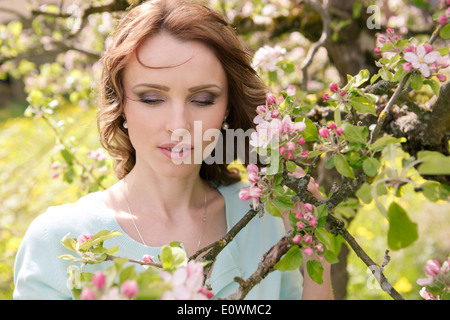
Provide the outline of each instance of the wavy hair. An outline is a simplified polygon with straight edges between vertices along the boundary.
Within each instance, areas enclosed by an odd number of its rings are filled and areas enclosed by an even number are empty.
[[[125,66],[144,40],[148,37],[163,31],[183,41],[199,41],[209,46],[215,53],[225,71],[228,84],[228,112],[227,121],[230,129],[241,129],[246,130],[254,128],[253,119],[256,114],[256,107],[265,103],[266,87],[251,65],[251,57],[245,49],[235,32],[219,14],[199,1],[183,0],[156,0],[143,3],[131,9],[119,23],[112,36],[101,60],[103,67],[99,91],[100,99],[97,122],[102,146],[107,150],[114,160],[114,169],[117,177],[121,179],[127,175],[135,165],[136,158],[134,149],[128,136],[127,130],[123,128],[125,95],[122,79]],[[200,176],[207,181],[217,184],[228,184],[241,180],[238,170],[230,169],[223,160],[221,164],[215,163],[207,165],[203,161],[200,171]],[[225,133],[223,136],[223,147],[227,146]],[[237,159],[237,148],[235,148],[234,159]],[[241,159],[246,165],[249,159]],[[246,150],[248,150],[248,141],[246,141]]]

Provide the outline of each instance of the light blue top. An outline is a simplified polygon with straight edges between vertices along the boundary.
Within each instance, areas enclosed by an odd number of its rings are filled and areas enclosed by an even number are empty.
[[[106,247],[119,246],[118,256],[141,260],[145,253],[157,257],[161,248],[146,246],[134,240],[124,232],[104,203],[101,192],[97,192],[86,195],[76,202],[50,208],[32,222],[21,244],[16,257],[14,279],[15,284],[14,299],[72,299],[72,293],[67,284],[69,261],[61,260],[59,256],[70,252],[60,244],[61,239],[68,233],[75,238],[83,234],[88,235],[103,230],[118,230],[122,235],[105,241]],[[266,214],[262,217],[256,216],[249,223],[217,257],[210,278],[211,288],[217,297],[223,298],[236,291],[238,285],[233,279],[237,276],[246,279],[255,271],[263,254],[286,233],[281,219]],[[298,270],[282,272],[275,270],[251,290],[245,299],[300,299],[302,295],[302,276]],[[249,209],[250,202],[240,201],[238,194],[244,183],[240,183],[219,187],[218,190],[225,199],[226,216],[228,230],[232,228]],[[95,265],[87,265],[83,270],[90,272],[106,268],[110,261]]]

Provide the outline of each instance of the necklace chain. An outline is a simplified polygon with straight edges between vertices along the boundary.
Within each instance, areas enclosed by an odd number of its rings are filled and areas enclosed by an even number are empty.
[[[125,181],[126,177],[125,176],[123,183],[123,193],[126,201],[128,212],[130,216],[135,229],[142,243],[146,246],[147,246],[136,224],[132,213],[130,207],[125,185]],[[207,216],[207,202],[206,191],[205,189],[204,196],[204,212],[202,220],[202,228],[199,240],[197,246],[196,250],[198,251],[199,248],[204,234],[204,232]]]

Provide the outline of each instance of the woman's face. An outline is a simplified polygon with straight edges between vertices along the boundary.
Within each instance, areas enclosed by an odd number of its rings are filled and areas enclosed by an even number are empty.
[[[166,33],[161,33],[152,36],[145,40],[125,68],[123,80],[126,98],[124,111],[128,126],[128,131],[131,142],[136,151],[136,166],[167,177],[176,177],[185,176],[199,171],[202,160],[208,156],[204,151],[211,141],[203,141],[204,132],[211,129],[220,130],[227,109],[228,99],[228,89],[225,71],[211,48],[200,42],[192,41],[183,42]]]

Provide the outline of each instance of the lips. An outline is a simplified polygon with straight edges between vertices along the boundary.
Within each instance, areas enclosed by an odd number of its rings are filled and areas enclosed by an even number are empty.
[[[159,146],[158,147],[162,153],[172,160],[181,160],[191,154],[194,149],[194,147],[190,145],[186,144],[178,143],[174,143],[170,142],[172,143],[166,143]]]

